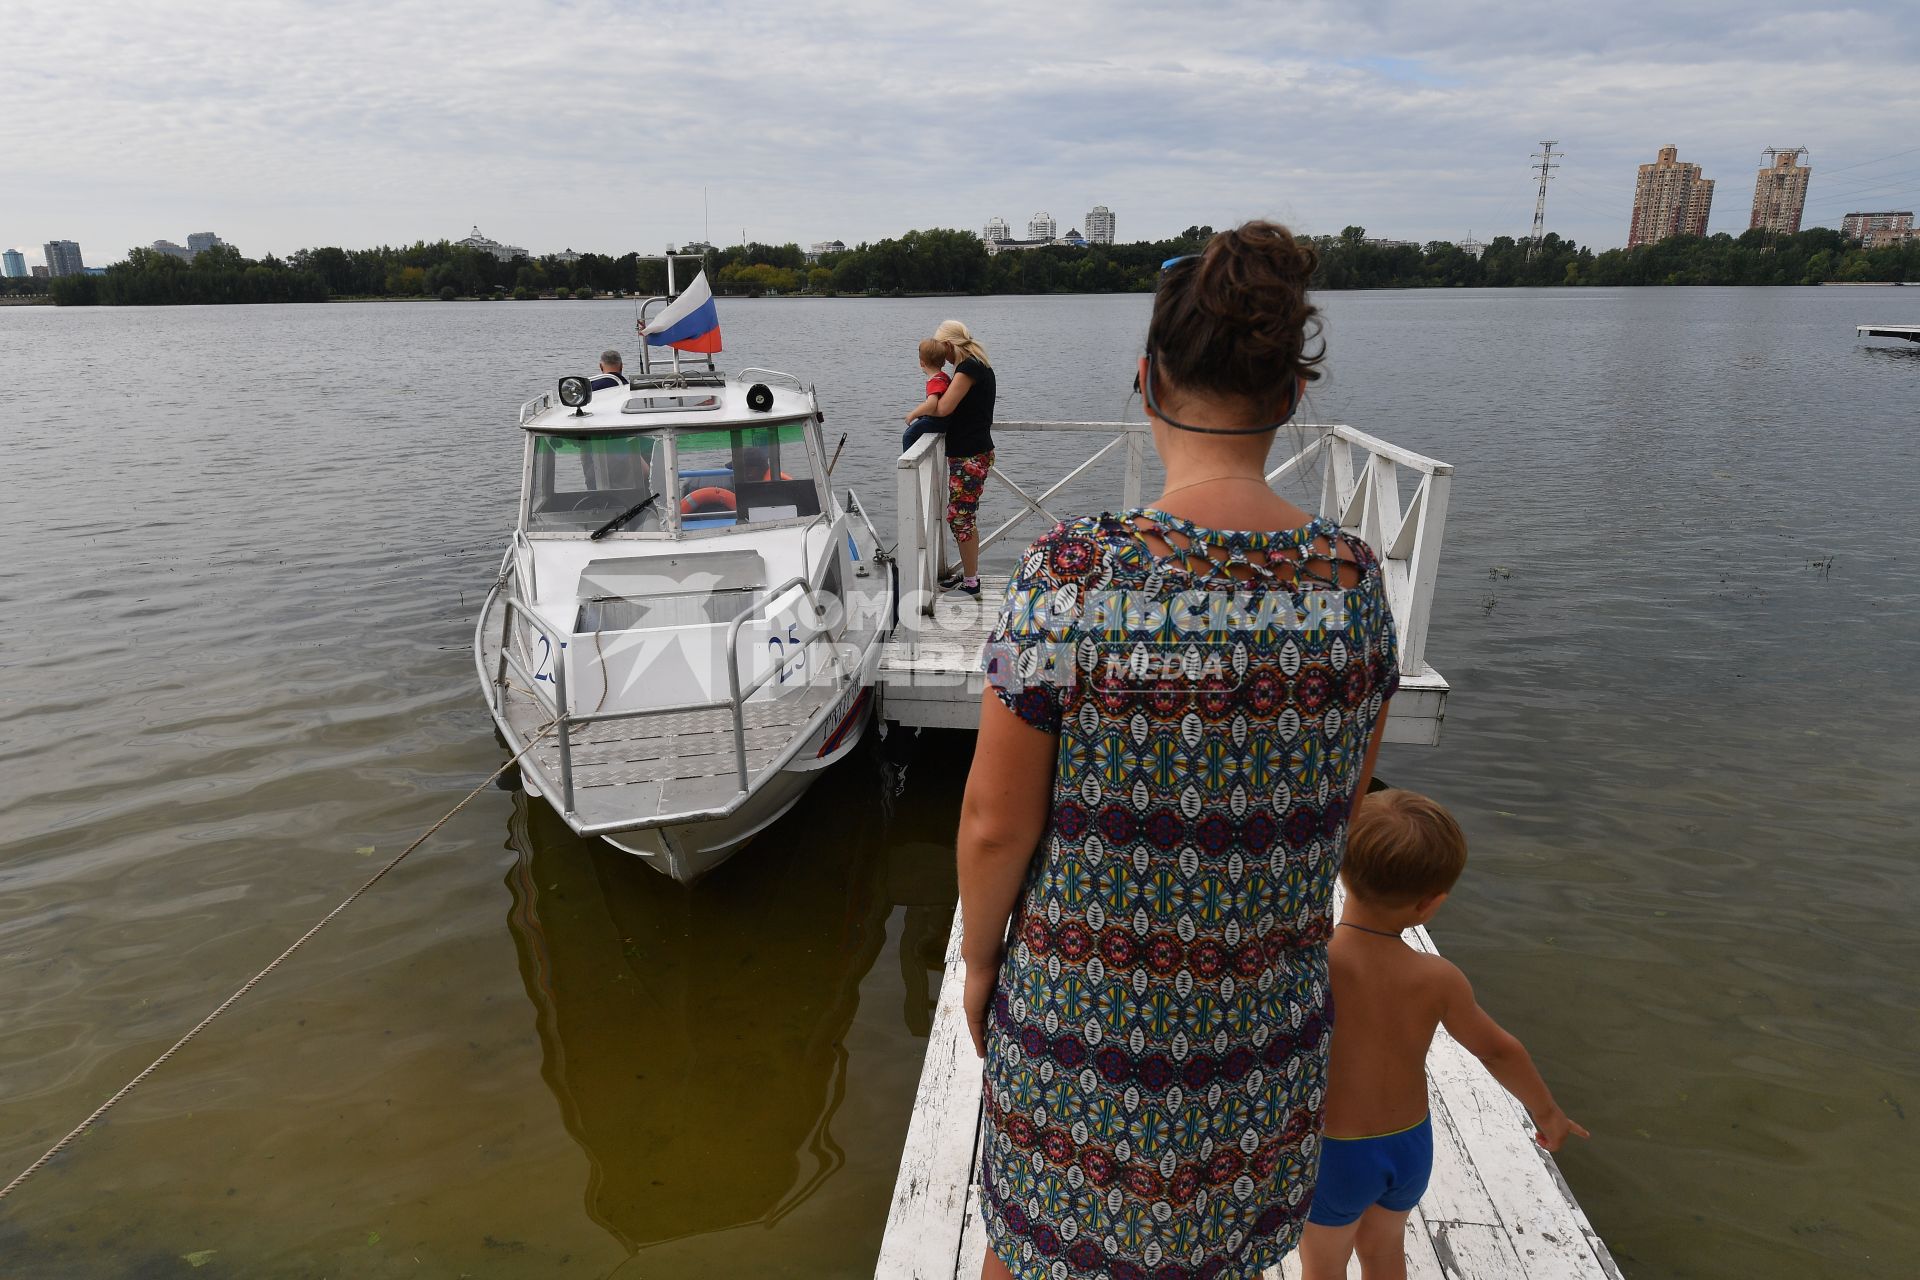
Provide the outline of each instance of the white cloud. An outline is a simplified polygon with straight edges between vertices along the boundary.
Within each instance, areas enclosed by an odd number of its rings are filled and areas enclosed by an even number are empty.
[[[101,263],[134,244],[213,228],[251,253],[459,236],[471,225],[534,250],[647,248],[700,235],[704,187],[715,240],[866,239],[933,224],[977,227],[997,213],[1018,224],[1039,208],[1074,226],[1096,202],[1116,209],[1123,239],[1273,213],[1320,232],[1358,221],[1378,233],[1416,239],[1525,232],[1533,206],[1527,155],[1550,136],[1569,154],[1549,199],[1549,227],[1602,247],[1622,241],[1635,166],[1669,141],[1719,180],[1714,228],[1740,230],[1763,146],[1808,145],[1815,167],[1809,214],[1832,223],[1853,199],[1915,203],[1920,164],[1897,157],[1920,99],[1920,33],[1889,4],[1816,8],[1766,4],[1610,5],[1331,3],[1100,4],[924,9],[862,1],[784,6],[585,0],[447,5],[414,0],[32,6],[10,0],[0,24],[17,54],[0,89],[0,117],[11,124],[0,243],[74,237]]]

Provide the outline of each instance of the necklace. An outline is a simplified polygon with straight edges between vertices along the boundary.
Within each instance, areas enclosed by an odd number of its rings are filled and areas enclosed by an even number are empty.
[[[1263,477],[1258,477],[1239,475],[1224,475],[1206,478],[1163,491],[1161,497],[1162,501],[1166,496],[1209,483],[1220,481],[1236,481],[1257,483],[1265,487],[1269,487]]]
[[[1340,921],[1338,926],[1350,928],[1378,936],[1392,938],[1398,940],[1403,940],[1401,932],[1392,932],[1376,929],[1345,921]]]

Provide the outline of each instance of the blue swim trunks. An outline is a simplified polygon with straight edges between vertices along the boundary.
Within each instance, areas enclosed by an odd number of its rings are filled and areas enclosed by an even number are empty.
[[[1322,1138],[1318,1179],[1308,1221],[1320,1226],[1341,1227],[1354,1223],[1367,1209],[1377,1204],[1393,1212],[1412,1210],[1428,1186],[1433,1160],[1433,1142],[1430,1116],[1409,1128],[1389,1134],[1358,1138]]]

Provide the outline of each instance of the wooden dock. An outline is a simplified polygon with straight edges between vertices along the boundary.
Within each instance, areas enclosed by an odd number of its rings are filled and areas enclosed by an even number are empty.
[[[1855,326],[1858,336],[1894,338],[1916,343],[1920,343],[1920,325],[1862,325]]]
[[[1427,1060],[1436,1162],[1428,1192],[1407,1223],[1406,1252],[1409,1280],[1619,1280],[1622,1275],[1549,1155],[1532,1142],[1533,1127],[1524,1110],[1477,1061],[1441,1030]],[[875,1280],[976,1280],[987,1247],[978,1199],[983,1064],[973,1051],[962,1008],[964,973],[959,957],[961,925],[957,910],[946,953],[946,967],[878,1264]],[[1296,1256],[1267,1272],[1267,1280],[1298,1280]],[[1406,936],[1414,946],[1435,951],[1426,929],[1414,929]]]

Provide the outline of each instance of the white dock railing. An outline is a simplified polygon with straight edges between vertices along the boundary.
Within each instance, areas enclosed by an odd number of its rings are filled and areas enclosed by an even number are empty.
[[[1269,483],[1319,472],[1316,514],[1328,516],[1374,548],[1381,558],[1389,605],[1396,623],[1403,675],[1426,672],[1424,650],[1454,468],[1342,424],[1286,428],[1307,438],[1304,447],[1268,472]],[[947,490],[944,438],[935,432],[916,441],[897,463],[901,609],[898,634],[912,655],[939,593],[938,578],[951,562],[944,518]],[[1079,511],[1057,509],[1057,495],[1111,452],[1124,449],[1125,466],[1119,510],[1139,506],[1151,431],[1145,423],[1089,422],[995,422],[996,434],[1081,433],[1109,437],[1065,475],[1037,493],[1034,481],[1017,482],[996,465],[989,476],[1018,500],[1020,509],[980,539],[983,551],[1035,516],[1040,518],[1034,534]],[[1420,477],[1403,508],[1400,493],[1401,467]]]
[[[1402,677],[1427,671],[1424,652],[1453,475],[1452,466],[1340,424],[1302,428],[1318,436],[1266,474],[1270,485],[1317,465],[1321,470],[1317,514],[1334,518],[1342,528],[1369,544],[1380,558],[1389,606],[1395,620]],[[1406,467],[1419,477],[1410,499],[1401,507],[1399,468]]]

